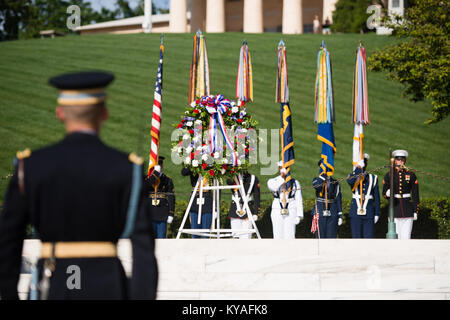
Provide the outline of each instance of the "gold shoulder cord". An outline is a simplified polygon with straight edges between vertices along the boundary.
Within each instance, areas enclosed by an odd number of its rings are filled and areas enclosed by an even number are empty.
[[[18,160],[18,181],[20,193],[23,195],[25,192],[25,186],[24,167],[24,159],[29,157],[31,154],[31,150],[27,148],[28,149],[26,149],[22,151],[17,151],[16,156]]]

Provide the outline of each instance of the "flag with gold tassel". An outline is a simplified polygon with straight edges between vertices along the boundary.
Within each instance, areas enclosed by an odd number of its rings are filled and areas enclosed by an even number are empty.
[[[291,177],[290,168],[295,162],[293,137],[292,130],[292,118],[289,103],[289,98],[288,77],[287,70],[286,47],[282,39],[278,45],[278,64],[276,88],[276,102],[281,104],[280,112],[281,124],[280,132],[281,140],[281,152],[282,168],[285,168],[287,172],[285,178],[285,190],[287,191],[291,189],[294,182]]]
[[[332,79],[332,68],[330,55],[323,40],[318,52],[315,88],[315,111],[314,120],[318,125],[318,134],[317,139],[322,142],[321,162],[319,169],[319,175],[326,174],[326,176],[332,176],[334,173],[334,155],[337,150],[335,145],[333,127],[333,122],[335,122],[335,116]]]
[[[194,39],[192,61],[190,70],[189,89],[189,103],[190,103],[204,96],[210,95],[210,91],[209,68],[207,52],[206,39],[199,29],[195,35]]]
[[[249,53],[247,42],[245,39],[242,46],[241,45],[240,53],[238,70],[236,84],[236,98],[238,102],[238,106],[242,106],[248,101],[253,101],[253,87],[252,68],[250,52]]]

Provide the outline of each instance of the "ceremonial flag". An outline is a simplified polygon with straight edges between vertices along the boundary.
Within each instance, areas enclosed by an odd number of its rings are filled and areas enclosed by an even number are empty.
[[[292,124],[291,113],[289,105],[289,95],[288,82],[287,69],[286,48],[284,43],[281,39],[278,46],[278,67],[276,89],[276,102],[281,104],[280,112],[281,124],[280,134],[281,138],[281,151],[282,167],[286,169],[287,173],[285,179],[285,187],[287,191],[292,187],[293,181],[291,178],[290,170],[290,166],[294,164],[295,159],[294,154],[292,128]]]
[[[360,44],[356,51],[356,60],[354,73],[353,86],[352,118],[354,125],[353,150],[353,155],[352,160],[353,168],[355,168],[359,161],[364,159],[363,144],[363,126],[370,123],[369,118],[368,95],[367,84],[366,61],[366,55],[365,48]]]
[[[149,178],[152,175],[154,166],[158,164],[159,150],[160,130],[161,126],[162,108],[161,102],[162,88],[163,57],[164,49],[163,40],[163,36],[161,36],[160,55],[159,64],[156,79],[154,95],[153,109],[151,133],[151,137],[152,137],[150,154],[149,158],[148,175]]]
[[[190,103],[203,96],[210,96],[209,68],[206,44],[206,40],[200,30],[199,30],[194,37],[193,53],[191,66],[190,70],[189,91],[189,103]]]
[[[359,162],[364,159],[363,139],[364,137],[363,130],[363,126],[370,124],[369,117],[368,96],[367,83],[366,60],[366,55],[365,48],[360,44],[356,51],[356,60],[354,73],[353,86],[352,118],[354,125],[353,150],[352,161],[353,169],[355,169]],[[352,191],[353,191],[359,186],[361,195],[363,192],[363,185],[364,177],[361,177],[354,185]],[[363,198],[361,196],[360,201],[362,207],[363,202]]]
[[[335,145],[333,129],[332,123],[318,123],[318,134],[317,139],[322,142],[321,161],[319,171],[319,175],[325,173],[329,176],[333,176],[335,168],[334,165],[334,155],[337,151]]]
[[[321,162],[319,170],[319,175],[325,174],[328,176],[334,175],[334,155],[337,151],[335,145],[333,127],[333,122],[335,122],[335,116],[333,95],[332,76],[331,62],[330,55],[323,41],[318,53],[315,92],[315,113],[314,120],[318,125],[318,134],[317,139],[322,142]]]
[[[253,88],[252,69],[251,58],[250,54],[246,40],[244,40],[242,47],[241,45],[240,53],[238,70],[236,84],[236,97],[239,106],[244,104],[248,101],[253,101]]]

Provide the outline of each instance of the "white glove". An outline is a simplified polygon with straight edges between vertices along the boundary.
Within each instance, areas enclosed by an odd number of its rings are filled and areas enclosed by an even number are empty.
[[[298,225],[300,223],[301,219],[301,218],[302,217],[299,216],[295,217],[295,225]]]
[[[374,223],[376,224],[378,222],[379,218],[379,216],[375,216],[374,219]]]
[[[160,165],[156,165],[154,168],[155,172],[156,170],[159,176],[161,173],[161,166]]]
[[[174,217],[169,215],[167,219],[167,223],[170,223],[168,224],[172,223],[173,219],[173,218]]]
[[[416,212],[414,212],[414,216],[413,220],[416,221],[418,218],[418,216]]]
[[[280,171],[280,174],[285,175],[287,174],[287,169],[286,168],[282,168]]]
[[[254,221],[257,221],[258,219],[258,215],[252,215]]]
[[[338,226],[341,226],[343,222],[343,220],[344,219],[340,218],[338,220]]]
[[[357,164],[359,167],[364,168],[365,164],[364,165],[364,160],[359,160]]]
[[[390,190],[389,188],[386,192],[386,196],[389,197],[390,197]]]

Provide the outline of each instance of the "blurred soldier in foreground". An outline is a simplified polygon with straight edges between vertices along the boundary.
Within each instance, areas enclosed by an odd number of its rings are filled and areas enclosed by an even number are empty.
[[[418,181],[415,174],[404,167],[408,153],[406,150],[395,150],[392,154],[395,166],[393,184],[394,182],[394,191],[390,190],[390,176],[389,171],[385,176],[383,182],[383,197],[388,198],[393,195],[394,197],[394,220],[396,227],[396,232],[398,235],[398,239],[410,239],[413,225],[413,220],[417,220],[417,216],[419,211],[419,190]]]
[[[339,182],[324,172],[324,173],[313,179],[313,186],[316,191],[316,202],[314,207],[312,213],[318,220],[318,232],[315,232],[317,238],[337,238],[338,227],[343,223],[342,214],[342,195]],[[318,162],[319,168],[323,160],[322,159]]]
[[[102,124],[108,117],[105,89],[114,78],[112,74],[101,72],[83,72],[63,75],[50,79],[50,83],[60,90],[56,112],[57,118],[65,125],[67,134],[61,142],[32,152],[28,149],[17,154],[16,169],[6,193],[3,210],[0,216],[0,294],[2,299],[18,299],[17,287],[20,271],[23,242],[28,223],[35,228],[42,243],[41,257],[34,272],[30,292],[30,299],[155,299],[158,275],[151,226],[142,209],[146,191],[142,188],[143,180],[142,159],[133,154],[127,155],[103,144],[98,135]],[[128,280],[117,254],[116,245],[120,237],[131,238],[133,259],[132,278]]]
[[[285,182],[285,177],[287,173],[286,169],[282,167],[282,162],[278,163],[280,175],[274,178],[269,179],[267,183],[269,189],[273,194],[274,198],[272,205],[271,217],[273,229],[273,235],[274,239],[295,239],[296,225],[298,225],[303,217],[303,207],[301,186],[298,180],[294,180],[293,186],[286,191]]]
[[[156,238],[167,238],[167,225],[173,222],[175,206],[174,185],[172,179],[162,172],[164,157],[159,156],[158,165],[155,166],[152,174],[146,181],[148,185],[149,194],[146,203],[146,210],[150,215],[152,222],[154,233]]]
[[[369,174],[365,172],[367,168],[368,161],[370,157],[368,154],[364,154],[364,160],[360,160],[353,172],[347,177],[347,181],[352,191],[352,200],[349,215],[351,224],[352,238],[374,238],[374,224],[378,222],[380,211],[380,200],[378,184],[378,177],[373,174]]]
[[[253,225],[248,216],[245,209],[243,200],[239,190],[235,188],[232,192],[232,199],[228,215],[230,220],[231,230],[253,229]],[[260,212],[260,184],[257,177],[245,171],[243,174],[243,184],[245,193],[248,200],[248,205],[252,215],[253,220],[256,221]],[[243,239],[251,239],[251,233],[246,234],[238,233],[233,237]],[[227,182],[230,185],[234,184],[234,180],[228,179]]]

